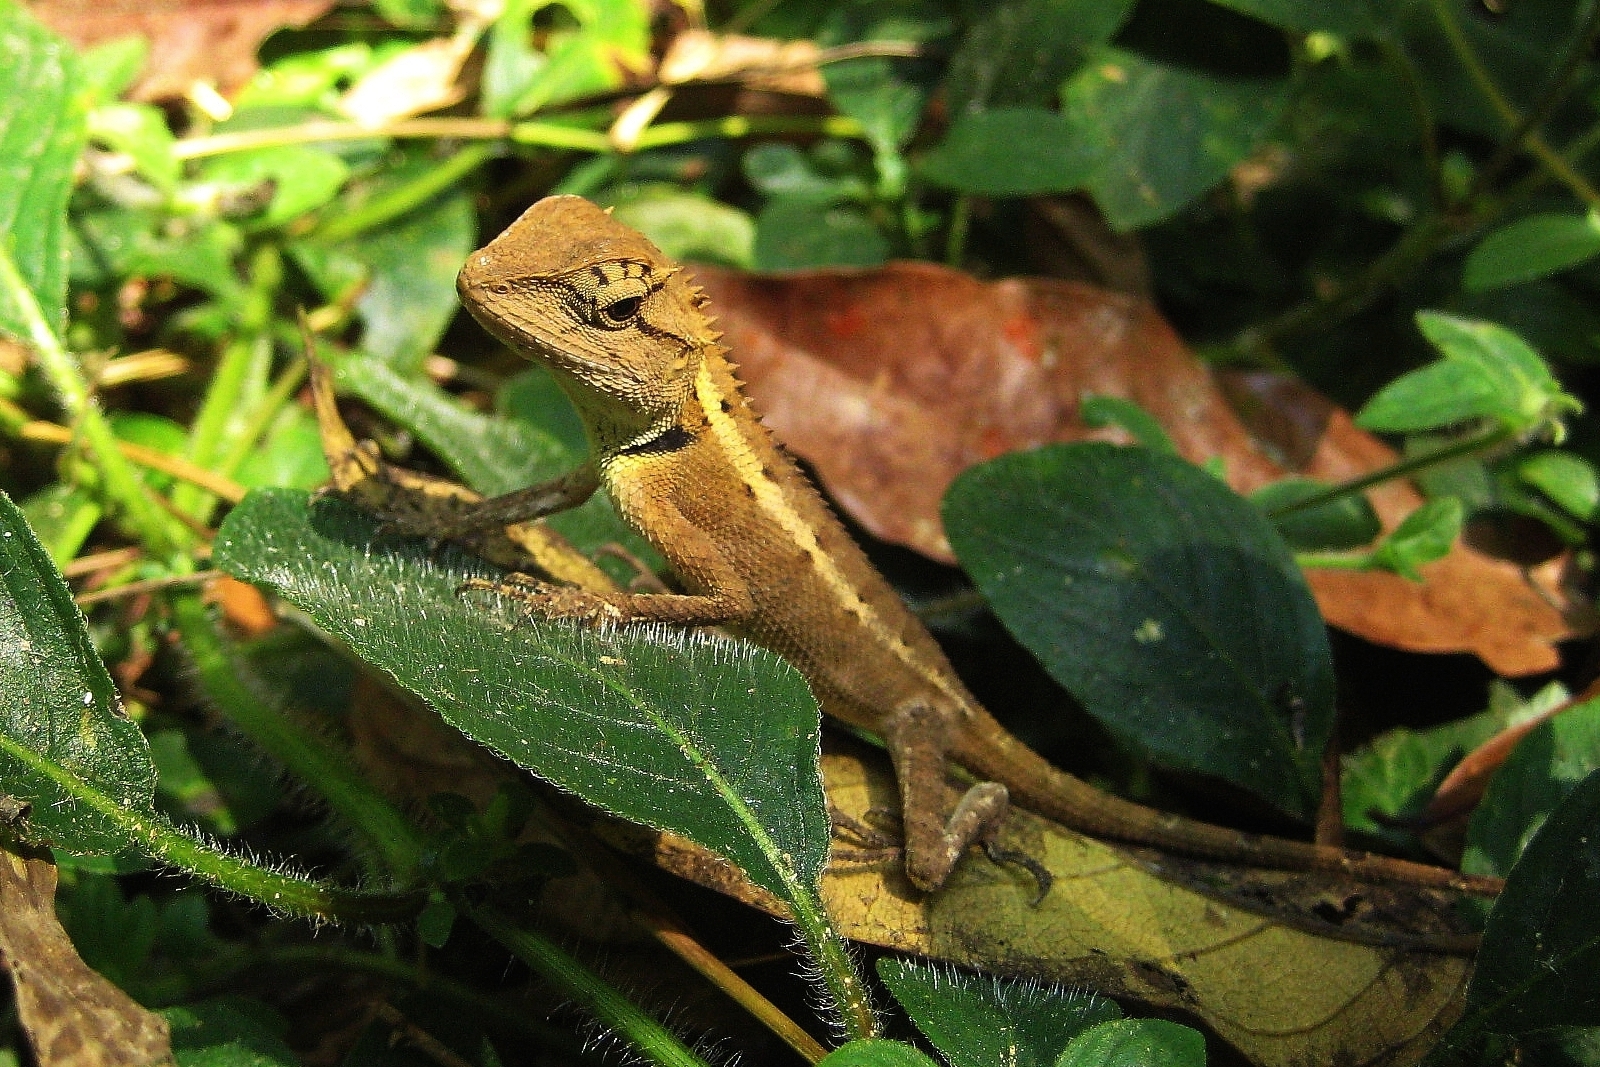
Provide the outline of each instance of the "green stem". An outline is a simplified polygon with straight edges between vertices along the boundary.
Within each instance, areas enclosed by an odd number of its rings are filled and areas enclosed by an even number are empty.
[[[430,167],[415,179],[401,184],[362,204],[356,209],[331,216],[308,235],[308,239],[321,244],[334,244],[373,230],[413,211],[461,180],[495,155],[497,149],[491,144],[475,144],[462,149],[446,160]]]
[[[1324,491],[1270,510],[1267,516],[1275,518],[1299,511],[1316,508],[1384,482],[1412,475],[1428,468],[1480,453],[1487,453],[1515,436],[1515,432],[1503,426],[1496,427],[1424,454],[1408,458],[1349,481],[1332,486]]]
[[[1445,205],[1443,174],[1439,154],[1436,122],[1421,78],[1412,59],[1399,42],[1388,34],[1381,34],[1378,39],[1379,48],[1400,75],[1418,122],[1424,162],[1429,176],[1435,206],[1442,209]]]
[[[1299,552],[1294,554],[1295,563],[1302,569],[1363,570],[1370,566],[1373,553],[1360,551],[1354,552]]]
[[[341,970],[404,983],[506,1029],[517,1030],[551,1051],[586,1062],[601,1062],[609,1057],[597,1052],[584,1055],[579,1041],[571,1032],[530,1019],[526,1012],[512,1010],[501,1000],[424,967],[370,952],[332,945],[299,945],[252,951],[216,971],[207,972],[205,987],[217,993],[237,989],[237,975],[260,969],[275,968],[299,975],[311,969]]]
[[[272,357],[271,317],[275,298],[282,281],[283,267],[277,247],[264,244],[252,256],[249,268],[249,286],[239,308],[237,333],[225,346],[190,430],[188,458],[200,467],[211,469],[243,428],[242,410],[247,407],[246,394],[250,381],[264,378]],[[216,503],[213,495],[187,484],[173,491],[174,504],[183,512],[204,521]]]
[[[945,264],[953,268],[960,268],[964,255],[964,250],[969,228],[972,197],[963,194],[956,197],[952,205],[950,220],[947,232],[945,254]]]
[[[216,472],[231,479],[240,466],[256,447],[272,422],[293,396],[305,379],[308,366],[303,358],[297,358],[279,377],[268,391],[230,450],[217,465]]]
[[[1450,0],[1430,0],[1430,7],[1447,41],[1472,82],[1511,132],[1524,127],[1523,118],[1504,95],[1473,48],[1450,8]],[[1522,138],[1529,153],[1547,170],[1590,207],[1600,207],[1600,193],[1563,158],[1552,149],[1536,132],[1529,127]]]
[[[530,121],[513,124],[510,128],[508,136],[514,143],[550,148],[602,153],[611,152],[615,147],[605,133],[557,123]]]
[[[530,967],[543,980],[611,1030],[627,1040],[644,1060],[665,1067],[707,1067],[706,1063],[657,1020],[647,1014],[583,964],[541,934],[522,927],[491,907],[463,906],[463,911],[481,928]]]
[[[40,368],[57,394],[70,423],[74,424],[87,442],[97,464],[107,498],[154,557],[180,560],[180,550],[193,543],[192,535],[150,498],[139,475],[120,451],[114,435],[73,358],[66,351],[4,245],[0,241],[0,288],[24,322]]]
[[[216,630],[206,606],[193,591],[173,595],[170,601],[174,621],[196,668],[202,689],[210,700],[260,748],[324,798],[330,808],[368,840],[396,879],[403,883],[415,875],[425,844],[417,828],[357,771],[346,753],[341,753],[263,699],[241,681],[242,668]]]
[[[859,139],[865,134],[858,121],[845,116],[730,116],[717,119],[663,123],[649,127],[642,132],[635,147],[637,151],[709,138],[733,139],[753,136],[803,134]]]
[[[111,825],[131,844],[159,862],[182,869],[225,890],[302,917],[362,923],[402,922],[415,917],[426,903],[425,892],[372,892],[337,888],[301,876],[273,870],[222,851],[181,830],[147,806],[125,806],[118,799],[10,737],[0,733],[0,752],[28,767],[33,772],[54,782],[65,796]]]

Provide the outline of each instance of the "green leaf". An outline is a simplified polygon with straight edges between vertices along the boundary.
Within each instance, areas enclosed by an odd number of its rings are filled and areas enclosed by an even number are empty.
[[[271,189],[271,197],[263,211],[250,221],[253,226],[263,228],[280,226],[330,202],[343,186],[349,175],[349,168],[343,159],[329,151],[304,145],[280,145],[217,156],[203,162],[200,171],[201,178],[243,191],[266,187]]]
[[[1419,567],[1446,556],[1460,533],[1465,513],[1462,502],[1457,497],[1444,497],[1428,501],[1408,515],[1372,553],[1370,566],[1391,570],[1413,581],[1422,581]]]
[[[1538,715],[1568,698],[1566,688],[1553,683],[1526,701],[1504,682],[1491,685],[1489,707],[1483,712],[1425,730],[1395,729],[1384,733],[1362,747],[1344,756],[1342,763],[1342,795],[1345,826],[1386,840],[1400,848],[1407,844],[1410,836],[1393,830],[1387,823],[1419,815],[1449,771],[1465,756],[1500,731]]]
[[[881,56],[857,58],[829,64],[823,68],[829,100],[839,112],[856,119],[862,126],[867,139],[880,154],[897,150],[909,140],[920,121],[925,92],[904,78],[896,60]]]
[[[297,262],[311,273],[329,299],[340,297],[353,279],[368,279],[355,305],[365,325],[362,346],[403,373],[415,371],[434,347],[459,309],[454,278],[476,242],[476,217],[470,193],[461,189],[434,198],[390,224],[329,245],[303,241],[290,247]]]
[[[1600,699],[1569,708],[1538,726],[1524,737],[1494,776],[1469,825],[1461,869],[1473,873],[1506,876],[1526,846],[1556,807],[1590,774],[1600,768]]]
[[[1208,474],[1174,457],[1102,444],[1073,444],[1008,455],[962,473],[945,497],[945,526],[956,553],[1005,625],[1098,720],[1169,767],[1215,775],[1260,795],[1293,816],[1310,817],[1320,791],[1320,760],[1333,715],[1333,676],[1327,639],[1320,615],[1289,552],[1260,512]]]
[[[1365,36],[1376,32],[1377,27],[1364,0],[1211,0],[1221,6],[1251,16],[1276,27],[1300,33],[1324,32],[1348,36]]]
[[[1096,131],[1071,124],[1059,114],[1036,107],[1013,107],[959,115],[943,141],[920,159],[917,172],[928,181],[960,192],[995,197],[1012,197],[1071,191],[1084,185],[1094,174],[1109,145],[1095,136]]]
[[[831,175],[822,173],[811,159],[792,144],[776,142],[752,146],[745,154],[741,163],[742,172],[751,185],[768,197],[781,198],[796,203],[834,204],[844,201],[864,202],[870,198],[870,191],[866,182],[857,175]]]
[[[375,0],[375,6],[381,16],[390,23],[405,28],[426,29],[431,27],[445,15],[445,3],[441,0]]]
[[[950,113],[958,116],[1000,107],[1044,106],[1054,102],[1062,82],[1082,62],[1087,46],[1106,43],[1125,22],[1134,5],[1130,0],[1012,0],[992,6],[966,30],[944,76],[944,91]]]
[[[110,103],[97,107],[89,113],[89,137],[115,151],[126,153],[133,161],[135,170],[151,182],[156,188],[169,195],[174,191],[180,174],[181,164],[174,152],[175,140],[162,112],[152,105],[135,103]]]
[[[775,197],[764,207],[757,220],[754,253],[756,270],[765,271],[798,270],[830,266],[875,266],[887,260],[889,250],[887,241],[868,216],[858,208],[846,205],[820,205],[809,201]]]
[[[226,997],[168,1008],[163,1013],[169,1023],[174,1057],[179,1067],[295,1067],[300,1061],[282,1039],[288,1028],[275,1011],[264,1004],[242,998]]]
[[[1543,360],[1516,335],[1492,323],[1423,310],[1416,315],[1418,327],[1444,358],[1400,377],[1382,389],[1358,412],[1356,423],[1375,432],[1414,432],[1442,427],[1476,418],[1492,418],[1513,431],[1526,431],[1563,412],[1582,407],[1563,391]]]
[[[115,853],[131,844],[117,816],[125,810],[152,816],[156,775],[143,734],[123,713],[115,687],[93,647],[84,620],[58,571],[10,498],[0,492],[0,694],[0,791],[32,805],[23,835],[76,853]]]
[[[1199,1032],[1176,1023],[1152,1019],[1125,1019],[1101,1023],[1072,1041],[1056,1062],[1055,1067],[1205,1067],[1205,1039]]]
[[[1466,259],[1461,283],[1469,292],[1516,285],[1536,280],[1582,264],[1600,254],[1600,215],[1591,213],[1583,216],[1552,214],[1532,215],[1496,229],[1485,237]]]
[[[1517,466],[1518,477],[1539,490],[1570,514],[1586,522],[1594,518],[1600,505],[1600,475],[1589,461],[1571,453],[1559,451],[1542,451],[1522,459]]]
[[[1539,830],[1507,877],[1506,886],[1491,912],[1468,991],[1464,1026],[1476,1025],[1493,1032],[1515,1034],[1558,1025],[1600,1026],[1600,986],[1593,978],[1600,970],[1600,833],[1600,773],[1591,774],[1575,787]]]
[[[928,1040],[941,1052],[950,1067],[986,1067],[1001,1063],[1019,1067],[1049,1067],[1075,1036],[1099,1022],[1120,1018],[1122,1012],[1114,1002],[1085,993],[1027,981],[970,975],[945,967],[923,965],[909,960],[881,958],[876,966],[880,977]]]
[[[46,548],[55,565],[60,568],[75,557],[103,515],[103,508],[89,491],[78,485],[56,482],[32,494],[22,502],[21,509],[26,520]]]
[[[116,99],[135,82],[149,55],[149,43],[143,36],[131,35],[106,41],[86,50],[81,57],[81,73],[96,103],[105,103]]]
[[[1108,48],[1096,50],[1086,65],[1062,88],[1062,117],[1080,144],[1104,146],[1098,167],[1087,186],[1113,228],[1127,230],[1167,219],[1217,184],[1273,130],[1289,99],[1287,80],[1236,80],[1189,68],[1162,63],[1130,51]]]
[[[1331,488],[1328,484],[1309,479],[1288,478],[1263,487],[1250,495],[1250,501],[1265,514],[1289,546],[1296,551],[1311,552],[1349,550],[1370,544],[1382,531],[1381,522],[1367,496],[1358,493],[1345,495],[1320,505],[1291,510],[1293,505],[1319,495]]]
[[[755,223],[748,213],[705,196],[677,191],[670,186],[658,185],[620,199],[611,199],[601,205],[614,207],[613,218],[640,231],[668,256],[677,261],[700,260],[748,270],[753,262]]]
[[[400,426],[412,432],[474,490],[487,496],[501,495],[570,472],[583,458],[537,426],[516,419],[494,418],[468,411],[431,383],[402,377],[380,361],[354,355],[343,358],[335,370],[339,383]],[[580,507],[545,520],[582,550],[591,551],[607,543],[621,543],[649,562],[660,557],[620,520],[605,495],[599,494]]]
[[[818,1067],[938,1067],[937,1063],[913,1046],[896,1041],[877,1039],[861,1039],[849,1042],[826,1056],[819,1063]]]
[[[23,6],[9,3],[0,6],[0,236],[21,276],[58,333],[64,323],[68,263],[66,206],[73,187],[73,172],[86,140],[88,105],[92,92],[80,76],[80,64],[66,44],[43,28]],[[26,338],[28,329],[9,299],[0,296],[0,332]]]
[[[447,722],[508,759],[625,818],[684,835],[742,867],[755,883],[787,900],[818,881],[830,835],[817,766],[820,728],[816,706],[802,677],[775,657],[751,647],[660,628],[628,627],[600,632],[532,618],[516,604],[458,591],[470,576],[493,577],[481,565],[453,554],[430,564],[427,545],[379,539],[372,520],[329,498],[308,509],[305,493],[273,489],[254,493],[228,516],[215,544],[215,564],[240,577],[270,587],[306,612],[317,625],[437,710]]]
[[[328,482],[329,473],[314,415],[305,408],[290,405],[277,417],[257,448],[248,455],[235,473],[235,479],[239,484],[252,488],[275,486],[310,489]]]
[[[640,71],[648,69],[649,15],[647,7],[630,0],[568,0],[552,6],[547,0],[514,0],[506,5],[491,31],[482,92],[484,112],[495,117],[521,117],[556,103],[621,87],[625,68]],[[576,21],[576,28],[561,27],[545,34],[543,53],[529,47],[533,16],[547,6],[563,7]]]
[[[1139,445],[1153,451],[1171,455],[1177,455],[1177,448],[1158,420],[1146,410],[1135,402],[1114,396],[1086,394],[1080,400],[1079,415],[1085,426],[1094,429],[1116,426],[1130,434]]]

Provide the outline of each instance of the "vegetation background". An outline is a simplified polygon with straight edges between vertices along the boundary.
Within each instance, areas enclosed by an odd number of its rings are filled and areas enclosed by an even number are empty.
[[[1600,349],[1600,4],[1575,0],[760,0],[707,6],[639,0],[277,0],[120,6],[0,0],[0,616],[0,953],[13,979],[0,1056],[13,1063],[462,1064],[823,1059],[829,1064],[1600,1063],[1600,708],[1595,689],[1592,526],[1600,501],[1592,386]],[[1041,903],[1026,876],[970,859],[948,893],[917,899],[888,864],[824,874],[829,835],[815,705],[794,671],[757,650],[679,634],[578,632],[457,591],[485,563],[395,538],[317,488],[329,478],[306,385],[308,347],[335,369],[348,417],[392,459],[495,494],[562,472],[583,454],[581,427],[557,390],[459,316],[453,280],[464,258],[543,194],[586,195],[696,267],[757,402],[1006,724],[1056,763],[1142,802],[1233,826],[1372,849],[1506,883],[1498,898],[1418,885],[1394,888],[1141,864],[1019,815],[1015,831],[1058,877]],[[636,582],[661,562],[599,501],[552,521],[584,581]],[[858,814],[878,802],[883,762],[856,738],[827,742],[826,801]],[[612,849],[787,910],[792,928]],[[680,842],[670,847],[598,817],[571,796]]]

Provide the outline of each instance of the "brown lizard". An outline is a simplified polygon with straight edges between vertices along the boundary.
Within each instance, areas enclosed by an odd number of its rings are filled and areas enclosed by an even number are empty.
[[[439,538],[471,538],[477,530],[532,520],[578,505],[603,485],[625,520],[669,560],[684,593],[597,592],[525,578],[490,586],[513,592],[542,615],[582,620],[720,625],[780,654],[804,674],[826,713],[884,738],[895,768],[902,799],[905,866],[911,881],[925,891],[941,887],[970,844],[993,844],[1012,799],[1090,835],[1208,859],[1485,890],[1494,884],[1424,865],[1242,832],[1173,816],[1104,793],[1053,767],[1002,729],[963,685],[935,641],[878,573],[750,407],[706,310],[707,300],[688,275],[639,234],[582,198],[558,195],[538,202],[490,244],[470,256],[458,278],[458,292],[472,315],[504,344],[547,367],[581,413],[593,449],[590,460],[561,479],[458,509],[433,521],[407,520],[408,532]],[[950,759],[982,779],[946,811],[946,769]]]

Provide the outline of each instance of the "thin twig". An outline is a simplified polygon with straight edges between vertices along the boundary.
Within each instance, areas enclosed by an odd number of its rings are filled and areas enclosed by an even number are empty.
[[[80,608],[112,600],[121,599],[168,588],[206,583],[224,575],[219,570],[205,570],[188,574],[164,576],[142,580],[77,595],[74,599]]]
[[[172,456],[132,442],[118,441],[115,447],[124,457],[149,469],[165,473],[206,490],[235,505],[242,500],[247,490],[239,484],[180,457]],[[73,442],[74,434],[70,428],[46,421],[36,420],[24,424],[15,432],[23,439],[51,444],[65,445]]]

